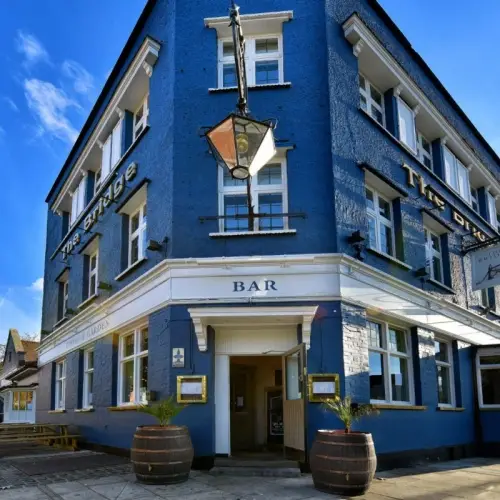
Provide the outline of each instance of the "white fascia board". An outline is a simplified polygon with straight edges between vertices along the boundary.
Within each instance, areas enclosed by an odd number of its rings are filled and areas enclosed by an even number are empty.
[[[252,14],[244,14],[240,16],[242,23],[244,34],[253,34],[280,33],[282,30],[282,23],[290,21],[293,17],[293,11],[281,11],[277,12],[271,12]],[[232,32],[229,16],[206,18],[204,20],[205,27],[216,29],[218,38],[225,38],[230,36]]]
[[[86,160],[90,152],[96,143],[106,125],[116,112],[117,106],[120,101],[129,87],[137,72],[143,68],[143,63],[154,66],[159,56],[160,44],[149,37],[147,37],[132,62],[131,62],[127,71],[122,78],[109,103],[100,118],[85,146],[75,163],[71,173],[55,200],[51,207],[52,212],[57,212],[62,201],[68,192],[69,186],[74,182]]]
[[[54,359],[111,333],[128,328],[153,312],[173,304],[212,304],[213,308],[223,303],[243,304],[264,302],[324,301],[341,300],[358,304],[367,308],[378,309],[386,315],[395,317],[407,323],[421,326],[473,344],[492,344],[500,341],[500,326],[459,306],[414,287],[377,269],[343,254],[328,254],[312,255],[299,255],[225,258],[171,259],[163,261],[102,303],[95,304],[59,327],[39,347],[39,362],[40,366]],[[245,281],[247,288],[243,293],[235,293],[233,283],[240,280]],[[276,281],[278,290],[266,291],[262,285],[267,279]],[[249,292],[248,283],[258,282],[262,290]]]
[[[500,188],[500,184],[490,171],[485,167],[480,159],[468,144],[463,139],[459,133],[454,129],[421,89],[414,82],[405,71],[381,43],[356,13],[343,24],[344,34],[345,38],[353,45],[362,40],[377,56],[407,91],[411,94],[412,98],[420,104],[431,116],[438,124],[440,128],[444,131],[444,136],[454,141],[458,146],[462,157],[466,158],[465,163],[475,166],[487,179],[490,185],[494,185],[499,192]]]

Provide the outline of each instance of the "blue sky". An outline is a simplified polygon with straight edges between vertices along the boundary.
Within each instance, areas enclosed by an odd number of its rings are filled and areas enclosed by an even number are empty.
[[[10,3],[0,17],[0,60],[2,69],[0,81],[0,184],[3,188],[0,202],[0,343],[5,340],[9,327],[18,328],[21,333],[38,332],[40,328],[41,292],[45,246],[46,212],[45,198],[73,143],[144,5],[146,0],[24,0]],[[495,52],[497,21],[500,17],[500,1],[484,0],[480,3],[463,0],[380,0],[384,7],[480,130],[496,149],[500,150],[500,125],[498,121],[497,90],[500,86],[500,71]],[[249,0],[239,0],[243,11]]]

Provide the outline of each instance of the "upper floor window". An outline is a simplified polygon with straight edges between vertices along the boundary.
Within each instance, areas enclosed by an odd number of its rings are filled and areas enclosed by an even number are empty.
[[[141,328],[120,337],[119,354],[118,402],[123,405],[130,404],[147,404],[148,376],[148,328]]]
[[[427,140],[422,133],[418,131],[417,134],[417,154],[420,161],[427,167],[432,170],[433,166],[432,147],[430,141]]]
[[[93,405],[93,392],[94,370],[94,348],[84,351],[84,368],[83,391],[83,408],[91,408]]]
[[[121,158],[122,154],[122,120],[120,119],[102,145],[102,157],[100,175],[101,182],[107,178],[111,171]]]
[[[386,323],[367,321],[369,353],[370,398],[372,402],[399,404],[409,404],[413,401],[412,390],[411,350],[408,332],[403,329],[391,326]]]
[[[435,358],[437,369],[438,402],[439,406],[455,406],[454,381],[452,345],[450,341],[447,341],[436,338],[435,341]]]
[[[256,231],[268,231],[288,229],[288,218],[281,215],[288,212],[288,205],[286,183],[286,159],[273,158],[272,163],[261,169],[251,181],[250,190],[255,213],[267,215],[263,217],[255,217],[253,229],[249,227],[247,188],[246,181],[233,179],[227,169],[219,168],[219,213],[225,217],[220,220],[220,232]]]
[[[479,352],[477,357],[478,379],[478,387],[479,405],[483,408],[500,408],[500,350],[496,349],[484,350]]]
[[[139,108],[135,111],[133,119],[133,141],[135,141],[139,136],[145,128],[147,124],[149,113],[148,100],[149,102],[149,95],[146,95]]]
[[[479,213],[479,203],[478,192],[476,188],[473,187],[472,186],[470,191],[471,193],[471,204],[472,208],[475,212]]]
[[[444,281],[443,272],[443,259],[442,252],[441,237],[428,228],[424,227],[424,233],[426,245],[426,264],[429,270],[431,278],[442,283]]]
[[[413,151],[417,153],[417,140],[415,124],[415,112],[399,97],[397,98],[398,106],[399,138],[405,144]]]
[[[147,243],[146,240],[147,216],[147,206],[145,202],[141,207],[138,208],[136,212],[129,216],[129,248],[128,253],[129,257],[128,264],[130,266],[141,259],[145,257]]]
[[[88,297],[92,297],[97,294],[98,280],[98,251],[96,251],[89,256],[89,273],[88,282],[89,284]]]
[[[71,195],[71,203],[70,222],[69,226],[73,225],[86,206],[86,193],[87,179],[87,175],[84,175]]]
[[[389,200],[374,189],[366,185],[365,191],[367,210],[369,231],[368,236],[368,242],[370,247],[380,252],[387,254],[391,256],[395,256],[394,222],[392,204]]]
[[[282,34],[277,34],[273,35],[245,36],[245,57],[247,77],[248,86],[262,85],[279,84],[284,82],[283,71],[283,57]],[[219,87],[237,87],[236,69],[234,59],[234,48],[232,39],[220,39],[218,45],[218,75]]]
[[[488,210],[488,221],[496,230],[498,226],[497,212],[496,203],[496,197],[493,195],[488,191],[486,191],[487,204]]]
[[[67,313],[68,308],[69,292],[69,279],[68,279],[62,283],[62,291],[63,295],[62,300],[62,313],[63,317],[65,317]]]
[[[448,148],[444,147],[445,181],[467,202],[471,203],[471,196],[469,180],[469,171],[460,161]]]
[[[65,409],[65,397],[66,375],[66,359],[56,363],[55,376],[55,409]]]
[[[380,125],[385,126],[384,102],[382,93],[366,79],[363,75],[359,74],[359,80],[360,100],[361,108],[375,119]]]

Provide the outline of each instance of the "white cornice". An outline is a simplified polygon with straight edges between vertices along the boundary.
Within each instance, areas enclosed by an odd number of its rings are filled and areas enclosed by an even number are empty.
[[[241,21],[244,22],[253,21],[274,20],[282,22],[286,22],[293,19],[293,11],[278,11],[276,12],[271,12],[252,14],[244,14],[240,16]],[[227,26],[230,20],[228,16],[221,16],[219,17],[205,18],[204,21],[205,26],[211,28],[216,28],[220,26],[220,25]]]
[[[458,153],[462,156],[466,163],[470,163],[483,173],[489,183],[495,185],[497,190],[500,190],[500,183],[495,177],[483,164],[481,160],[473,150],[440,112],[426,95],[414,81],[410,78],[406,72],[393,57],[365,24],[356,13],[345,22],[343,26],[345,38],[353,45],[357,44],[361,39],[373,51],[406,90],[419,105],[429,113],[443,131],[445,136],[447,136],[445,144],[452,138],[459,147]]]
[[[120,82],[104,112],[102,113],[98,122],[75,163],[69,176],[60,190],[51,208],[54,212],[58,210],[62,200],[67,193],[69,185],[73,183],[93,147],[100,142],[100,135],[107,124],[120,109],[118,105],[123,96],[137,73],[143,67],[143,63],[147,63],[152,68],[158,59],[160,47],[159,43],[148,37],[147,37]]]

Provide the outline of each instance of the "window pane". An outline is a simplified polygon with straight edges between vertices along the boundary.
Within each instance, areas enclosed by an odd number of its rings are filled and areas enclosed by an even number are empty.
[[[373,192],[368,189],[365,189],[365,194],[367,206],[367,208],[374,211],[375,209],[374,199],[374,195]]]
[[[379,196],[379,212],[381,216],[389,220],[391,220],[391,207],[390,202],[387,201]]]
[[[256,62],[255,67],[255,74],[256,84],[274,84],[279,83],[279,68],[278,61],[263,61],[261,62]]]
[[[433,257],[433,278],[437,281],[442,282],[443,280],[441,269],[441,261],[438,257]]]
[[[97,264],[97,255],[92,255],[90,259],[90,269],[91,271],[95,269]]]
[[[441,404],[452,404],[451,396],[450,375],[450,368],[442,366],[437,366],[438,388],[438,402]]]
[[[91,276],[90,281],[90,295],[97,293],[97,287],[96,276],[95,274]]]
[[[241,180],[233,178],[227,168],[223,168],[223,185],[226,186],[246,186],[246,180]]]
[[[248,217],[237,217],[240,216],[247,216],[248,212],[247,199],[246,195],[239,195],[235,196],[224,196],[224,214],[226,218],[224,222],[225,231],[249,231]]]
[[[360,100],[361,108],[365,111],[367,111],[368,110],[367,101],[365,96],[361,94],[360,96]]]
[[[123,341],[123,357],[127,357],[134,354],[134,335],[133,333],[131,334],[126,336]]]
[[[91,372],[87,374],[87,385],[88,397],[87,401],[88,405],[92,405],[93,403],[93,372]]]
[[[383,125],[383,115],[381,111],[376,107],[372,104],[371,109],[371,114],[374,119],[380,124]]]
[[[496,364],[500,365],[500,355],[491,355],[489,356],[481,356],[480,359],[480,364],[483,365],[496,365]]]
[[[494,369],[490,370],[481,370],[481,380],[483,400],[483,404],[488,405],[500,405],[500,369]]]
[[[391,356],[390,359],[390,373],[391,377],[392,399],[394,401],[400,401],[409,402],[410,398],[409,399],[408,361],[406,358],[402,358]]]
[[[295,353],[286,357],[286,400],[297,400],[301,398],[300,376],[299,371],[300,364],[299,359],[299,353]]]
[[[380,324],[368,321],[367,324],[368,334],[368,338],[370,347],[377,347],[381,348],[383,346],[382,337],[382,328]]]
[[[388,227],[383,224],[380,224],[380,251],[381,251],[389,255],[393,255],[392,233],[392,229]]]
[[[276,38],[269,38],[271,39],[266,39],[256,40],[256,53],[259,54],[273,52],[277,52],[278,50],[278,39]]]
[[[129,402],[134,402],[133,382],[134,374],[134,361],[130,360],[122,364],[122,384],[123,382],[122,391],[122,400],[124,403]]]
[[[391,351],[407,353],[406,338],[406,333],[403,331],[395,329],[391,327],[389,329],[389,348]]]
[[[88,351],[87,354],[87,369],[93,369],[94,367],[94,351]]]
[[[133,233],[138,229],[139,225],[139,213],[137,213],[131,217],[131,233]]]
[[[233,47],[234,47],[232,42],[228,41],[227,42],[223,42],[223,56],[227,57],[228,56],[234,56],[234,51]]]
[[[148,377],[148,357],[146,356],[139,359],[140,366],[140,378],[139,399],[140,403],[144,404],[147,403],[147,399]]]
[[[223,87],[232,87],[237,86],[236,72],[236,68],[234,64],[227,64],[223,65]]]
[[[384,383],[384,373],[383,358],[382,354],[374,352],[369,352],[369,359],[370,381],[370,399],[375,400],[380,400],[385,401],[386,399]]]
[[[21,392],[20,395],[19,410],[26,410],[26,392]]]
[[[400,140],[408,146],[413,150],[416,150],[415,125],[414,124],[414,115],[411,109],[409,109],[399,98],[398,103],[399,124]]]
[[[12,406],[12,410],[18,411],[19,409],[19,392],[14,392],[13,395]]]
[[[144,328],[141,332],[141,348],[140,350],[141,352],[149,350],[148,349],[148,328]]]
[[[282,194],[261,194],[259,197],[259,213],[272,214],[283,214]],[[284,225],[283,217],[261,217],[259,220],[259,226],[261,230],[283,229]]]
[[[29,411],[33,410],[33,393],[32,391],[28,391],[27,394],[26,405],[26,409]]]
[[[438,361],[445,362],[449,363],[448,354],[448,345],[447,343],[436,340],[435,343],[435,359]]]
[[[280,185],[282,182],[281,164],[274,164],[265,167],[261,169],[258,173],[258,185]]]
[[[364,90],[366,89],[366,81],[364,77],[360,74],[359,75],[359,87]]]
[[[381,108],[382,106],[382,96],[371,84],[370,87],[370,91],[371,97]]]
[[[430,169],[432,169],[432,162],[431,158],[425,156],[424,155],[423,160],[424,165]]]
[[[131,241],[131,246],[130,253],[131,251],[130,260],[130,264],[132,264],[139,260],[139,236],[135,236]]]
[[[374,217],[369,215],[368,220],[369,228],[368,237],[368,241],[369,247],[374,248],[376,248],[376,221]]]

